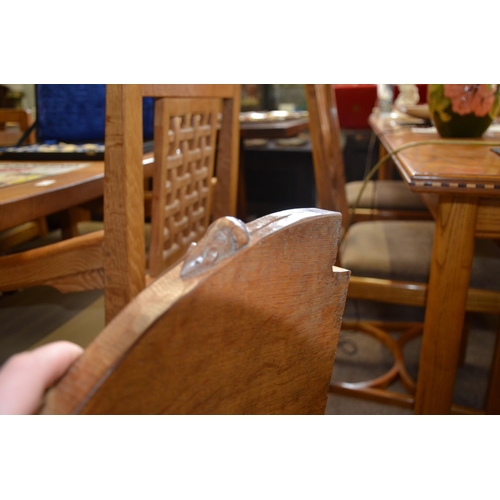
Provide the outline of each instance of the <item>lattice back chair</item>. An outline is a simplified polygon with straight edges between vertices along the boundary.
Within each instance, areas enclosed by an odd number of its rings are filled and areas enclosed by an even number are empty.
[[[149,274],[155,277],[181,258],[191,243],[196,241],[206,232],[212,211],[211,200],[215,185],[214,168],[218,117],[220,108],[218,100],[210,99],[186,99],[180,100],[158,99],[155,108],[155,160],[157,164],[153,182],[152,229],[149,265]],[[157,216],[164,211],[164,217]]]
[[[341,147],[340,130],[335,93],[332,84],[306,84],[305,88],[310,120],[310,128],[315,172],[318,206],[327,209],[340,211],[344,216],[344,228],[347,224],[350,216],[352,221],[371,220],[410,219],[431,219],[431,215],[420,198],[408,189],[403,181],[393,180],[370,180],[363,189],[364,181],[345,182],[345,167]],[[358,196],[363,188],[359,201]]]
[[[63,293],[104,288],[106,321],[110,320],[150,282],[184,253],[190,243],[200,238],[210,218],[236,214],[238,175],[240,91],[239,85],[107,85],[106,101],[104,207],[104,229],[15,254],[0,257],[1,278],[0,291],[17,290],[40,285],[51,285]],[[154,198],[155,211],[152,215],[152,235],[149,255],[153,271],[147,275],[146,268],[144,201],[144,184],[142,108],[143,97],[154,97],[156,101],[155,125]],[[215,192],[214,167],[218,185]]]
[[[346,229],[337,262],[351,271],[348,298],[409,306],[425,307],[435,229],[434,221],[404,220],[376,220],[356,222]],[[404,365],[403,346],[421,333],[423,325],[416,323],[392,322],[344,321],[342,328],[366,333],[383,343],[394,354],[394,365],[388,372],[375,379],[357,383],[337,382],[331,385],[332,392],[360,397],[411,408],[414,404],[415,382],[408,373]],[[487,240],[477,240],[474,257],[467,303],[467,312],[500,314],[500,249],[496,242]],[[323,159],[333,158],[329,138],[339,133],[334,126],[335,114],[331,113],[330,86],[322,85],[306,85],[316,180],[319,185],[329,185],[333,177],[332,170],[336,165]],[[406,390],[406,394],[386,390],[398,377]],[[490,385],[500,387],[500,352],[497,356],[499,365],[493,371],[498,379]],[[404,332],[397,343],[389,333],[394,331]],[[491,390],[486,407],[494,396]],[[331,198],[331,204],[335,202],[329,191],[325,191]],[[466,330],[464,330],[464,347],[466,340]],[[335,178],[343,180],[341,174]],[[463,408],[456,411],[467,411]]]
[[[231,217],[218,219],[200,242],[187,253],[185,260],[160,277],[126,306],[89,346],[54,388],[47,393],[41,413],[48,414],[324,414],[349,276],[349,271],[334,267],[341,226],[341,214],[315,209],[295,209],[269,215],[247,224]]]
[[[204,233],[211,218],[236,214],[238,177],[240,85],[108,85],[106,109],[106,175],[104,201],[106,300],[106,316],[108,321],[145,286],[146,282],[155,278],[182,257],[191,243],[197,241]],[[136,236],[144,233],[144,200],[142,162],[142,97],[155,97],[155,157],[151,222],[151,242],[149,250],[149,276],[145,277],[145,244]]]

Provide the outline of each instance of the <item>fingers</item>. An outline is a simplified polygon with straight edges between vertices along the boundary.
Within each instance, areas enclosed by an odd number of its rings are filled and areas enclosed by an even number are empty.
[[[36,412],[42,403],[45,392],[64,374],[75,360],[82,354],[83,350],[80,346],[66,341],[58,341],[40,347],[31,351],[17,354],[8,359],[0,370],[0,414],[32,414]]]

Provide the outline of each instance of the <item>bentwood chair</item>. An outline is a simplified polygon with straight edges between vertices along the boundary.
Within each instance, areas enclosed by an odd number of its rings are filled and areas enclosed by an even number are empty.
[[[334,267],[341,226],[341,214],[315,209],[295,209],[266,216],[246,225],[237,219],[229,217],[218,219],[197,246],[191,247],[184,260],[136,296],[94,340],[55,387],[48,392],[40,413],[47,414],[324,414],[349,277],[349,271]]]
[[[419,197],[408,189],[403,181],[397,180],[371,180],[366,183],[362,181],[345,182],[345,167],[341,147],[340,128],[335,93],[332,85],[318,85],[306,84],[305,88],[310,120],[310,129],[313,141],[317,142],[317,147],[313,147],[313,160],[314,168],[319,170],[321,178],[329,180],[324,184],[316,183],[318,206],[328,210],[339,210],[344,216],[344,226],[348,223],[349,217],[354,221],[368,220],[417,219],[432,219],[428,209]],[[318,108],[331,110],[328,114],[316,112]]]
[[[425,307],[435,228],[434,221],[377,220],[356,222],[350,226],[344,225],[343,243],[340,249],[339,264],[351,271],[348,299],[373,301],[381,303]],[[414,405],[415,382],[408,373],[404,365],[403,350],[405,343],[421,334],[423,325],[415,323],[390,322],[344,321],[342,328],[346,330],[357,330],[370,335],[382,342],[394,354],[395,362],[390,371],[375,379],[357,383],[337,382],[331,385],[331,392],[370,399],[410,408]],[[338,131],[334,112],[330,108],[330,89],[328,85],[307,85],[307,93],[311,138],[314,156],[316,182],[318,190],[331,191],[330,198],[338,197],[345,200],[344,178],[339,169],[340,162],[335,159],[340,153]],[[467,303],[467,312],[500,315],[500,247],[495,241],[477,239],[476,244]],[[500,375],[500,369],[495,364],[492,371],[497,376],[492,378],[487,404],[490,408]],[[386,389],[399,377],[408,394],[397,393]],[[404,332],[397,342],[388,333],[392,331]],[[467,411],[462,408],[455,408],[456,411]],[[496,356],[500,365],[500,352]],[[344,218],[348,212],[344,209]]]
[[[20,253],[0,257],[0,291],[21,289],[38,285],[50,285],[63,292],[105,289],[106,322],[110,320],[150,282],[181,258],[191,243],[200,239],[212,219],[235,214],[238,170],[240,89],[237,85],[108,85],[106,95],[104,208],[104,229]],[[155,122],[153,192],[153,211],[151,215],[151,241],[149,247],[149,266],[146,270],[144,195],[142,97],[155,97]]]

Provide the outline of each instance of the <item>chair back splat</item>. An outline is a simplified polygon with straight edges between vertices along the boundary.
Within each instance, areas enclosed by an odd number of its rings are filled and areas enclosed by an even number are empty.
[[[324,414],[350,272],[331,266],[335,262],[341,226],[341,214],[315,209],[295,209],[263,217],[246,225],[231,217],[216,220],[198,244],[190,248],[185,259],[146,288],[113,319],[55,387],[48,393],[41,413],[128,414]]]
[[[192,242],[199,240],[212,220],[236,214],[238,184],[240,88],[239,84],[199,85],[131,85],[111,84],[106,86],[105,159],[104,176],[104,224],[94,221],[88,224],[89,230],[63,241],[49,238],[47,244],[0,258],[2,273],[0,291],[18,290],[40,285],[52,286],[65,293],[104,288],[107,323],[147,285],[183,257]],[[154,154],[145,151],[143,119],[143,99],[154,98],[155,112]],[[12,245],[13,237],[9,234],[8,239],[0,237],[0,249]],[[147,201],[151,225],[145,222],[145,201]],[[151,178],[154,192],[149,196]],[[151,197],[153,209],[149,212]]]
[[[305,86],[308,109],[310,119],[309,123],[318,201],[318,206],[325,209],[339,211],[344,215],[343,225],[346,226],[349,211],[346,196],[344,163],[340,141],[340,129],[334,92],[331,85],[309,84]]]
[[[111,320],[117,312],[145,287],[146,256],[143,239],[137,236],[144,234],[144,192],[142,104],[144,97],[155,97],[154,118],[154,164],[151,224],[151,243],[149,251],[149,277],[155,278],[182,258],[190,244],[200,239],[211,220],[236,213],[238,174],[240,85],[108,85],[106,96],[106,138],[105,161],[104,222],[106,321]]]

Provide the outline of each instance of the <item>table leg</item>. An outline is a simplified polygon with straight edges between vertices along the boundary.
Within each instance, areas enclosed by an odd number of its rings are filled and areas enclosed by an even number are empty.
[[[486,400],[486,406],[485,410],[486,414],[500,415],[500,328],[498,329],[494,352],[487,395]]]
[[[90,214],[89,210],[77,207],[73,207],[66,210],[61,213],[61,221],[62,239],[68,239],[79,235],[77,225],[78,222],[83,221],[90,220]]]
[[[441,196],[438,210],[426,308],[425,322],[415,402],[415,414],[448,414],[451,408],[457,367],[459,361],[461,337],[475,241],[474,237],[477,214],[477,198],[457,195]]]
[[[393,179],[394,163],[392,159],[388,159],[384,164],[382,164],[378,172],[377,177],[378,180],[389,180]],[[379,160],[387,154],[388,152],[381,142],[379,145]]]

